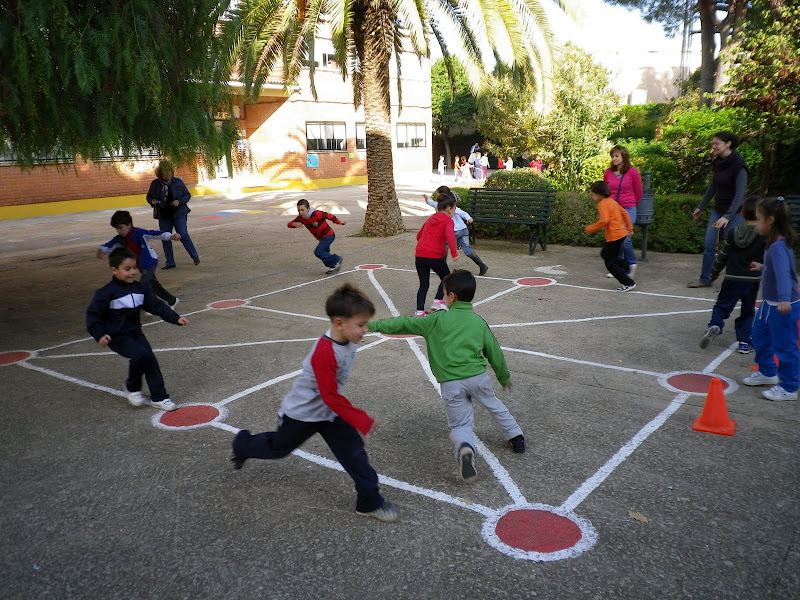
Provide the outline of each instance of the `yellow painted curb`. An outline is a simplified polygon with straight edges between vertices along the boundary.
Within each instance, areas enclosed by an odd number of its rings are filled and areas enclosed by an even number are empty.
[[[7,220],[103,210],[120,209],[138,206],[146,206],[145,194],[59,201],[0,207],[0,220]],[[222,195],[233,192],[242,193],[287,190],[308,190],[367,184],[367,175],[313,180],[280,181],[259,186],[237,187],[235,185],[227,186],[223,189],[216,189],[200,184],[190,189],[191,196],[198,197],[213,195]]]

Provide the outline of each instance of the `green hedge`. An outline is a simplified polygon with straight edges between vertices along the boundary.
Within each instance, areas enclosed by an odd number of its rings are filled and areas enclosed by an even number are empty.
[[[701,199],[696,195],[679,194],[663,195],[657,194],[655,198],[653,222],[648,229],[648,250],[685,253],[698,253],[702,251],[708,214],[708,208],[697,222],[690,215]],[[574,192],[556,192],[556,198],[548,234],[548,243],[585,246],[601,246],[605,237],[602,231],[591,235],[585,233],[585,226],[598,220],[596,204],[588,193]],[[479,238],[527,241],[529,229],[524,225],[508,225],[492,223],[478,223]],[[635,227],[634,246],[641,249],[642,227]],[[465,201],[470,191],[466,188],[451,188]]]

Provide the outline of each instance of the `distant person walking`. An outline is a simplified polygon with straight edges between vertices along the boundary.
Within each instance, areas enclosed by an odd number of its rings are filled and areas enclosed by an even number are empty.
[[[699,279],[690,282],[687,287],[692,288],[711,287],[710,275],[715,258],[718,239],[724,239],[728,232],[744,222],[739,210],[746,195],[748,168],[743,157],[736,150],[740,140],[730,131],[722,131],[713,136],[712,143],[713,160],[712,165],[712,179],[702,200],[692,214],[693,219],[698,220],[701,212],[714,197],[715,202],[708,219],[705,237],[702,267]]]
[[[191,209],[187,206],[191,196],[186,186],[180,178],[174,176],[174,170],[172,165],[169,161],[161,160],[155,171],[156,179],[151,182],[146,198],[147,202],[153,207],[153,217],[159,221],[159,229],[163,232],[171,232],[175,230],[180,236],[180,240],[196,266],[200,264],[199,257],[187,229],[188,214]],[[161,268],[165,270],[175,268],[176,265],[171,240],[162,240],[165,258],[165,265]]]
[[[604,173],[604,180],[609,186],[611,195],[628,214],[632,223],[636,223],[637,213],[637,207],[643,195],[642,181],[639,171],[631,165],[629,152],[626,147],[617,145],[610,150],[611,163]],[[632,277],[636,271],[637,262],[632,242],[632,238],[628,236],[624,240],[620,252],[620,258],[624,259],[628,266],[628,274]],[[607,277],[612,278],[612,274],[608,272]]]

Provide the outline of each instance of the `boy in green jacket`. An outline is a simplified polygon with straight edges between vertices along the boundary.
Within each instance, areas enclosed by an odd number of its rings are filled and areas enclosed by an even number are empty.
[[[476,290],[476,278],[468,271],[459,268],[443,279],[447,311],[437,311],[425,317],[399,317],[368,322],[368,330],[389,334],[416,334],[425,338],[431,370],[441,386],[441,394],[444,400],[450,431],[462,477],[466,481],[473,481],[477,475],[475,464],[475,438],[473,430],[474,416],[473,400],[477,401],[490,411],[495,421],[504,432],[514,453],[522,453],[526,450],[522,431],[505,405],[495,396],[490,379],[486,373],[486,357],[503,388],[511,389],[510,375],[501,348],[486,322],[474,312],[471,302]]]

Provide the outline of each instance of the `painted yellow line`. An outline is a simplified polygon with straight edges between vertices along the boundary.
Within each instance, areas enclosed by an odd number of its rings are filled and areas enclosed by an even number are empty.
[[[127,208],[146,205],[145,194],[70,200],[9,206],[0,206],[0,221],[54,215]],[[247,193],[288,190],[312,190],[354,185],[367,185],[367,175],[315,180],[280,181],[258,186],[239,187],[235,185],[235,179],[231,181],[232,185],[217,189],[204,185],[197,185],[189,191],[195,197],[213,195],[223,195],[233,193]]]

